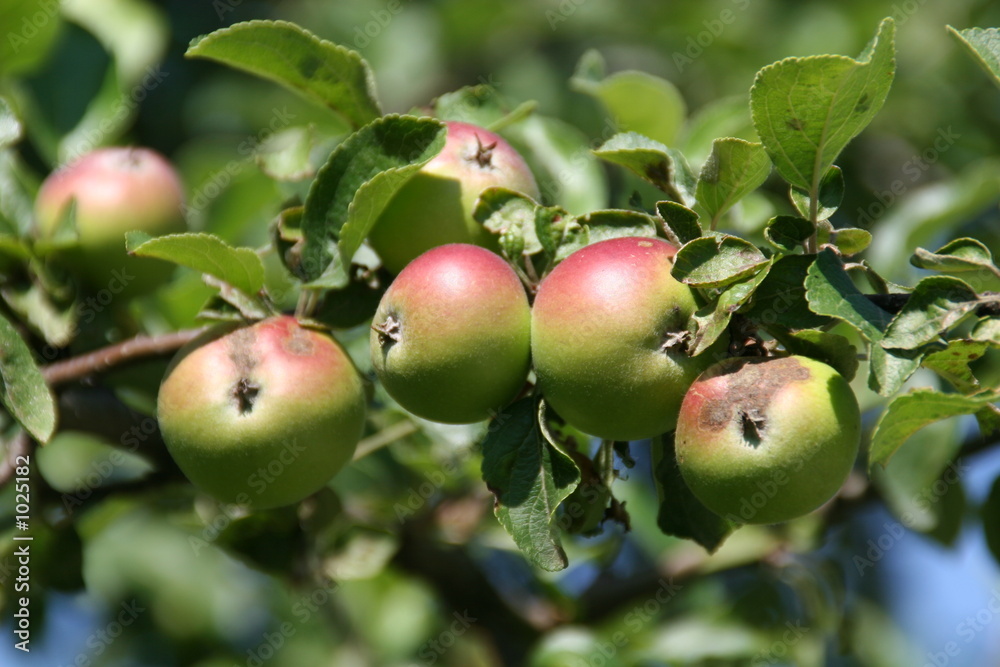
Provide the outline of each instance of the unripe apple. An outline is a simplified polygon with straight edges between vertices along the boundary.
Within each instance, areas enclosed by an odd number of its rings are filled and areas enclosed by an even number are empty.
[[[540,197],[537,184],[526,162],[502,137],[483,128],[463,122],[445,121],[447,129],[446,141],[442,151],[421,168],[419,172],[400,189],[380,216],[369,236],[370,243],[390,272],[396,274],[413,259],[431,248],[450,243],[469,243],[496,250],[498,246],[495,236],[472,217],[476,201],[484,189],[495,186],[519,191],[535,199]]]
[[[804,356],[771,358],[737,358],[725,360],[706,370],[693,384],[684,399],[676,430],[676,456],[683,478],[697,498],[713,512],[738,522],[759,524],[783,522],[809,513],[833,497],[848,476],[858,452],[860,433],[860,411],[848,382],[830,366]]]
[[[541,281],[532,310],[532,356],[539,387],[552,408],[572,425],[589,434],[610,440],[633,440],[651,437],[672,429],[685,392],[697,375],[715,360],[717,346],[696,357],[687,356],[685,340],[688,323],[697,306],[693,290],[670,276],[675,248],[661,239],[631,237],[610,239],[584,247],[569,256]]]
[[[320,489],[351,459],[365,423],[366,398],[362,379],[345,351],[330,337],[300,326],[293,316],[274,317],[243,328],[221,327],[181,351],[169,367],[158,394],[158,418],[164,440],[177,465],[195,485],[221,501],[248,504],[257,509],[292,504]]]
[[[466,244],[448,244],[428,251],[406,266],[385,292],[373,320],[370,342],[373,369],[389,394],[407,410],[422,418],[445,423],[472,423],[486,419],[512,401],[524,386],[530,367],[530,310],[524,287],[510,266],[500,257],[483,248]]]
[[[144,148],[101,148],[93,151],[49,175],[40,188],[35,205],[36,222],[42,239],[52,239],[71,202],[75,202],[75,223],[79,245],[64,252],[63,258],[91,288],[133,295],[147,293],[167,280],[173,271],[173,265],[162,260],[128,257],[125,246],[125,233],[136,229],[155,236],[186,231],[183,188],[177,173],[166,159],[154,151]]]

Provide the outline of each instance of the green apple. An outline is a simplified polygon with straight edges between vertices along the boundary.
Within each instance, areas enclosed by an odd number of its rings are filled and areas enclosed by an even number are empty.
[[[684,399],[676,430],[676,456],[683,478],[697,498],[714,512],[737,522],[758,524],[782,522],[807,514],[833,497],[847,478],[858,452],[860,433],[860,411],[848,382],[830,366],[804,356],[766,358],[736,358],[723,361],[705,371],[692,385]]]
[[[158,419],[165,443],[178,466],[195,485],[221,501],[248,504],[256,509],[292,504],[319,490],[351,459],[365,423],[366,397],[362,378],[344,350],[332,338],[299,325],[294,317],[280,316],[243,328],[221,327],[179,352],[162,382],[158,397]]]
[[[186,231],[183,188],[176,171],[164,157],[147,148],[101,148],[93,151],[49,175],[40,188],[35,205],[36,221],[40,238],[49,239],[58,236],[60,223],[68,213],[71,203],[75,203],[74,215],[78,245],[66,249],[61,256],[91,289],[129,295],[148,293],[169,279],[174,265],[160,260],[128,257],[125,247],[125,233],[136,229],[155,236]]]
[[[450,243],[469,243],[497,250],[497,238],[472,217],[477,199],[485,188],[497,186],[519,191],[537,200],[540,196],[537,184],[525,160],[500,136],[483,128],[463,122],[448,121],[445,145],[440,153],[423,166],[417,174],[400,189],[380,216],[369,236],[370,243],[390,273],[397,274],[413,259],[431,248]]]
[[[698,374],[715,361],[721,342],[696,358],[688,356],[685,342],[688,322],[697,307],[694,291],[670,276],[675,248],[661,239],[631,237],[605,240],[575,251],[542,280],[532,310],[532,356],[539,387],[551,407],[572,425],[589,434],[611,440],[634,440],[652,437],[673,428],[685,391]]]
[[[530,309],[524,287],[511,267],[502,258],[480,247],[466,244],[449,244],[427,251],[408,265],[392,282],[382,299],[373,320],[370,345],[374,370],[389,394],[407,410],[422,418],[445,423],[472,423],[489,418],[513,400],[523,388],[530,369]]]

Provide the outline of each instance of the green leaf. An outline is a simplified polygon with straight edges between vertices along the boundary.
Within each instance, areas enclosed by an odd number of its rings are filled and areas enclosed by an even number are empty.
[[[820,180],[819,187],[819,194],[817,204],[816,220],[822,220],[830,218],[840,206],[845,192],[845,185],[842,170],[834,165],[829,168]],[[789,193],[791,201],[800,215],[810,220],[812,215],[811,210],[812,204],[809,192],[793,185],[790,189]]]
[[[753,296],[756,290],[769,274],[772,265],[769,261],[754,276],[729,285],[716,301],[698,310],[692,318],[696,329],[689,345],[691,356],[696,356],[706,351],[725,331],[734,313],[744,306]]]
[[[899,392],[905,382],[919,367],[924,351],[916,350],[888,349],[874,343],[869,348],[869,375],[868,384],[871,389],[882,396],[890,397]]]
[[[770,220],[764,230],[764,237],[772,245],[783,252],[792,252],[797,248],[801,246],[812,236],[814,229],[812,223],[805,219],[800,217],[784,215],[779,215]]]
[[[692,539],[711,553],[717,550],[735,528],[733,523],[709,510],[692,493],[681,475],[676,459],[673,434],[669,433],[652,439],[653,475],[659,501],[657,524],[663,533],[685,539]]]
[[[702,236],[703,232],[698,219],[698,214],[693,210],[679,203],[671,201],[661,201],[656,203],[656,210],[659,217],[663,222],[663,228],[669,239],[679,247]]]
[[[822,362],[832,367],[848,381],[853,380],[859,367],[858,350],[846,337],[837,334],[809,329],[785,335],[781,335],[778,340],[790,354],[806,356]]]
[[[710,228],[714,230],[720,218],[731,206],[764,183],[770,173],[771,163],[762,144],[748,142],[742,139],[729,137],[714,140],[712,151],[702,167],[697,185],[696,194],[697,201],[706,209],[710,217]]]
[[[970,334],[970,338],[981,341],[987,341],[994,345],[1000,346],[1000,317],[984,317],[977,322]]]
[[[917,284],[903,308],[890,322],[881,343],[884,348],[914,349],[931,342],[972,313],[980,304],[978,297],[973,289],[965,282],[957,278],[939,275],[926,277]]]
[[[60,3],[53,3],[48,0],[20,0],[16,2],[8,2],[0,3],[0,41],[0,74],[11,75],[23,72],[30,73],[41,63],[57,39],[62,25]]]
[[[971,238],[960,238],[949,242],[934,252],[930,252],[922,248],[917,248],[910,260],[911,264],[920,268],[946,273],[959,273],[984,270],[1000,277],[1000,271],[994,263],[992,253],[982,242]]]
[[[264,287],[264,269],[260,258],[253,250],[246,248],[234,248],[215,236],[207,233],[186,233],[152,237],[142,232],[128,232],[126,236],[126,249],[131,254],[142,257],[151,257],[175,263],[215,277],[250,296],[256,295]]]
[[[18,142],[22,138],[23,128],[21,122],[6,99],[0,96],[0,149],[6,148]]]
[[[973,58],[993,79],[996,84],[1000,86],[1000,28],[973,28],[958,30],[949,25],[945,27],[949,32],[966,50]]]
[[[374,78],[366,61],[355,51],[319,38],[301,27],[289,22],[254,20],[227,27],[193,40],[185,55],[210,59],[275,82],[338,113],[357,128],[365,125],[382,114],[375,90]]]
[[[640,133],[664,144],[673,144],[686,117],[686,103],[676,87],[669,81],[641,71],[621,71],[605,77],[603,60],[598,52],[591,50],[583,55],[569,84],[574,90],[592,96],[601,102],[615,126],[622,131]]]
[[[576,219],[587,233],[588,243],[592,243],[613,238],[630,237],[657,237],[657,226],[655,220],[647,214],[635,211],[619,209],[606,209],[591,212]]]
[[[487,229],[501,237],[501,243],[506,247],[511,241],[502,241],[514,235],[521,237],[518,246],[522,249],[516,254],[508,258],[517,262],[521,254],[531,255],[544,250],[554,256],[556,249],[561,241],[558,234],[554,235],[550,230],[540,236],[536,233],[536,215],[540,207],[533,199],[522,193],[502,187],[489,187],[480,194],[472,217]]]
[[[32,282],[26,285],[8,284],[0,288],[0,293],[11,310],[43,337],[48,344],[54,347],[65,347],[71,342],[77,331],[78,318],[82,308],[59,306],[54,303],[49,293],[37,282]]]
[[[891,319],[891,315],[874,304],[858,290],[844,268],[843,264],[832,250],[826,249],[819,253],[809,270],[805,282],[806,296],[810,309],[815,313],[843,320],[858,330],[864,337],[873,342],[879,342]]]
[[[545,403],[532,398],[525,398],[515,403],[495,417],[484,441],[482,469],[483,478],[495,498],[494,511],[499,521],[525,555],[536,565],[548,571],[559,571],[569,563],[552,520],[560,503],[568,497],[580,482],[580,472],[572,458],[544,436],[540,423],[544,417]]]
[[[310,159],[314,141],[313,128],[309,127],[292,127],[276,132],[259,146],[254,153],[254,158],[257,164],[266,175],[277,181],[292,182],[302,181],[312,177],[315,171]]]
[[[787,255],[777,259],[771,267],[768,275],[759,287],[755,290],[751,307],[743,312],[750,318],[771,330],[779,326],[791,329],[803,329],[820,327],[830,324],[831,320],[812,311],[806,299],[806,292],[804,282],[814,261],[814,255]]]
[[[906,394],[898,396],[892,400],[879,420],[872,437],[871,448],[869,454],[869,471],[876,465],[885,466],[893,455],[916,431],[930,424],[950,417],[975,413],[986,405],[1000,400],[1000,394],[984,394],[976,396],[965,396],[957,394],[946,394],[928,389],[917,389]]]
[[[970,363],[981,358],[990,346],[989,342],[965,339],[953,339],[948,342],[947,348],[927,354],[922,361],[922,365],[935,371],[955,387],[955,389],[964,394],[971,394],[980,390],[980,384],[969,366]]]
[[[536,101],[527,101],[512,109],[498,93],[496,87],[486,84],[467,86],[455,91],[443,94],[434,100],[434,116],[438,119],[465,122],[496,131],[501,130],[530,116],[538,106]]]
[[[299,277],[320,287],[341,287],[347,284],[347,269],[353,256],[394,194],[425,164],[438,154],[444,145],[446,127],[435,119],[390,115],[378,119],[351,135],[335,149],[312,183],[306,199],[302,222],[303,242]],[[322,286],[316,282],[322,275],[324,279]]]
[[[829,238],[821,238],[820,245],[830,244],[835,245],[842,256],[851,256],[859,253],[865,250],[870,244],[873,238],[871,233],[866,230],[855,228],[843,228],[834,230],[829,234]]]
[[[757,272],[768,260],[755,245],[738,237],[727,235],[720,235],[699,238],[684,245],[676,254],[672,271],[674,278],[687,284],[702,287],[721,287],[743,279]]]
[[[811,193],[818,193],[821,180],[848,142],[865,128],[882,106],[892,82],[895,68],[894,55],[895,22],[889,17],[881,22],[877,34],[857,60],[842,56],[829,55],[789,58],[763,68],[757,75],[750,94],[753,123],[778,172],[791,184]]]
[[[694,176],[682,155],[677,151],[663,144],[638,133],[628,132],[614,135],[594,151],[597,156],[609,162],[626,168],[664,192],[673,200],[689,207],[694,206],[696,185]]]
[[[9,414],[39,442],[44,443],[50,439],[55,429],[56,421],[56,407],[54,398],[48,387],[40,370],[33,359],[31,351],[9,320],[0,314],[0,381],[2,381],[2,393],[0,399]]]

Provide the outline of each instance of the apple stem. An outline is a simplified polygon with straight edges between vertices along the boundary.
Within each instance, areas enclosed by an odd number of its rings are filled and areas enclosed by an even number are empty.
[[[68,359],[50,364],[42,368],[42,374],[47,383],[52,387],[105,371],[115,366],[146,357],[163,355],[172,353],[204,332],[206,328],[202,327],[157,335],[140,335],[124,341]]]

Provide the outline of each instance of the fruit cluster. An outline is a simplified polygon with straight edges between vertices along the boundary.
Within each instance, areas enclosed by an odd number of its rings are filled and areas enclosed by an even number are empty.
[[[498,135],[465,123],[449,122],[445,148],[399,191],[381,215],[369,240],[395,278],[382,297],[371,324],[370,349],[374,372],[391,397],[412,414],[433,421],[456,424],[480,422],[496,415],[528,388],[532,369],[537,390],[560,417],[580,431],[608,441],[643,440],[676,430],[676,460],[689,489],[712,511],[741,523],[777,523],[812,511],[836,493],[852,467],[859,443],[859,409],[848,383],[831,367],[806,357],[729,358],[726,336],[695,357],[687,349],[689,323],[700,305],[700,295],[670,274],[676,247],[657,237],[618,237],[596,242],[569,255],[536,285],[533,304],[521,278],[496,251],[496,238],[471,216],[481,191],[497,185],[538,198],[538,187],[522,157]],[[158,415],[165,442],[181,469],[195,484],[220,499],[270,507],[296,502],[319,489],[350,460],[364,428],[366,396],[363,380],[345,351],[329,336],[302,326],[294,317],[277,316],[246,327],[220,326],[182,350],[169,368],[159,392]],[[52,237],[58,232],[72,202],[84,277],[99,286],[105,270],[128,261],[119,239],[126,226],[158,234],[183,229],[181,188],[174,172],[161,157],[139,148],[98,151],[50,177],[37,199],[40,233]],[[143,291],[159,283],[164,275],[135,266]],[[132,213],[123,220],[120,212],[128,201]]]

